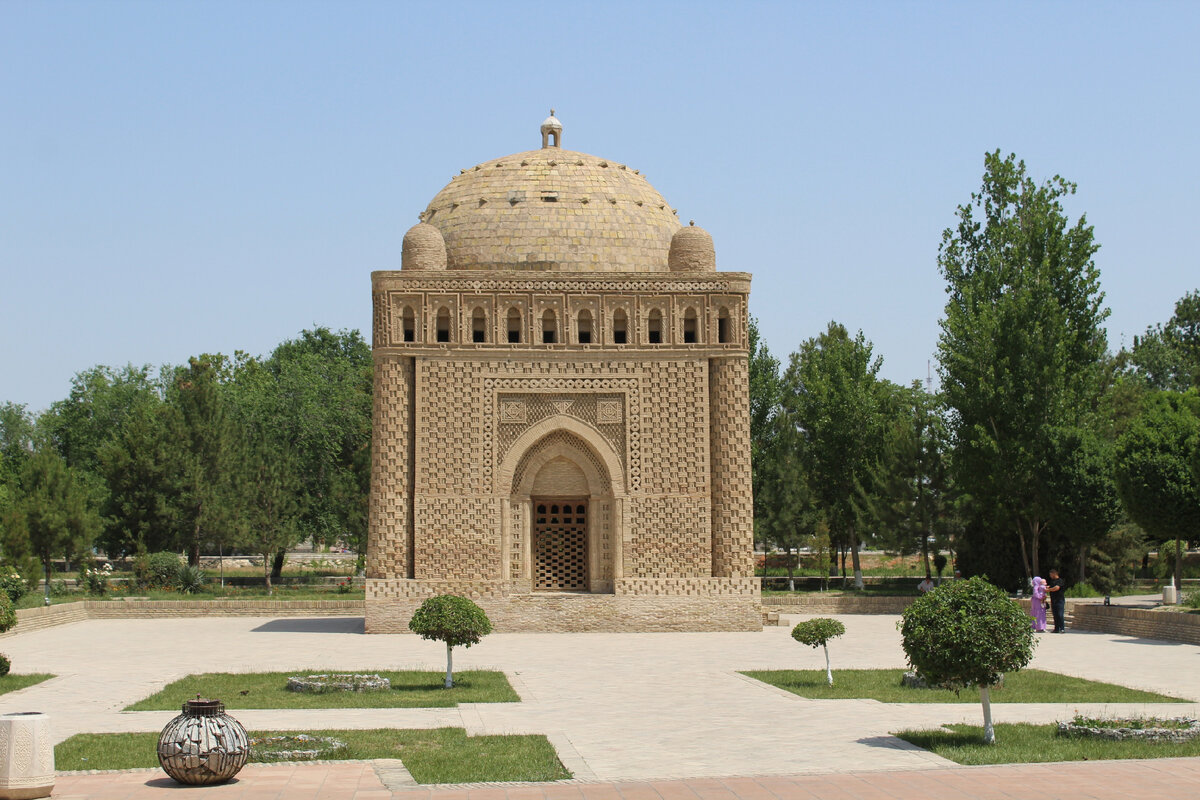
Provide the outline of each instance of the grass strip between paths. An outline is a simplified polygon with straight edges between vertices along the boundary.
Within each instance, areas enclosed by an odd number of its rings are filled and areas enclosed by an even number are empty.
[[[469,736],[460,727],[422,730],[392,729],[353,730],[313,730],[304,732],[316,736],[331,737],[346,743],[347,747],[338,760],[399,758],[418,783],[468,783],[502,781],[551,781],[571,778],[572,774],[562,766],[552,745],[543,735],[503,735]],[[76,734],[55,747],[55,761],[58,770],[131,769],[159,766],[156,750],[159,733],[111,733],[107,734]],[[294,735],[295,731],[252,731],[251,736]]]
[[[26,688],[30,686],[35,685],[51,678],[56,677],[52,674],[16,674],[10,673],[0,677],[0,695]]]
[[[207,673],[191,675],[171,683],[158,692],[127,707],[125,711],[179,710],[183,702],[198,695],[221,700],[229,710],[244,709],[280,709],[453,707],[462,703],[519,702],[519,698],[503,673],[496,671],[465,671],[454,673],[454,688],[443,689],[444,673],[432,671],[404,671],[360,670],[358,674],[377,674],[392,681],[390,690],[367,692],[335,692],[320,694],[289,691],[286,686],[289,677],[329,672],[324,670],[301,669],[287,672],[245,673]]]
[[[888,703],[978,703],[980,699],[978,688],[965,689],[956,694],[951,690],[910,688],[901,685],[903,669],[845,670],[834,669],[834,687],[828,686],[824,670],[790,670],[744,671],[744,675],[809,699],[871,699]],[[1185,699],[1033,669],[1026,669],[1006,675],[1003,688],[993,688],[990,693],[992,703],[1103,703],[1192,702]]]
[[[907,730],[893,734],[901,739],[959,764],[979,765],[1092,760],[1192,757],[1200,755],[1200,739],[1185,742],[1117,741],[1059,736],[1055,724],[995,724],[996,745],[984,745],[982,727],[958,724],[944,726],[944,730]]]

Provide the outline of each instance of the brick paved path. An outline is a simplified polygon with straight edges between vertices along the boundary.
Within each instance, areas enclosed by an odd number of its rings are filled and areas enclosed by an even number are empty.
[[[695,779],[668,781],[551,784],[443,789],[404,789],[394,793],[383,785],[369,762],[300,766],[248,766],[235,783],[219,787],[184,789],[188,800],[466,800],[876,800],[1076,800],[1127,800],[1131,798],[1192,798],[1200,796],[1200,758],[1137,761],[1116,761],[880,772],[854,772],[817,775]],[[54,795],[55,800],[166,800],[179,797],[179,787],[157,771],[61,776]]]
[[[824,668],[822,653],[797,645],[783,626],[756,633],[678,634],[494,634],[475,647],[456,652],[457,669],[499,668],[508,674],[523,702],[510,704],[471,704],[441,709],[254,710],[251,699],[225,698],[232,713],[251,729],[464,727],[469,733],[545,733],[576,778],[615,798],[612,781],[639,781],[622,796],[650,792],[648,780],[664,798],[676,782],[730,776],[784,776],[796,786],[834,786],[843,777],[797,778],[840,770],[857,770],[898,786],[916,785],[917,775],[974,775],[989,792],[999,784],[913,747],[890,735],[894,731],[963,721],[980,724],[978,704],[883,704],[867,700],[823,701],[800,698],[738,675],[738,670],[765,668]],[[442,668],[445,649],[412,636],[363,636],[361,619],[202,618],[182,620],[94,620],[6,637],[0,645],[20,672],[53,672],[57,679],[0,697],[0,712],[35,710],[48,712],[59,740],[78,732],[158,731],[172,712],[121,712],[122,708],[190,672],[221,671]],[[1200,647],[1102,634],[1072,632],[1065,636],[1042,636],[1032,666],[1187,697],[1200,699]],[[253,767],[238,785],[221,789],[231,797],[280,797],[333,796],[384,797],[395,781],[380,783],[373,766]],[[904,666],[894,616],[841,616],[848,632],[831,647],[835,676],[839,668]],[[996,722],[1048,722],[1081,713],[1198,714],[1195,702],[1169,705],[993,704]],[[88,787],[163,791],[156,775],[63,777],[62,789],[93,798],[126,796]],[[1097,774],[1096,784],[1108,791],[1125,769],[1142,769],[1135,786],[1151,786],[1163,763],[1191,765],[1191,761],[1153,762],[1141,768],[1096,763],[1061,768],[1070,774]],[[754,785],[740,785],[735,796],[766,797]],[[732,796],[697,782],[705,799]],[[557,785],[545,791],[580,796],[578,787]],[[1027,767],[1013,788],[1046,767]],[[541,789],[521,789],[509,793],[541,798]],[[313,794],[326,785],[338,787],[332,795]],[[1200,796],[1180,790],[1174,796]]]

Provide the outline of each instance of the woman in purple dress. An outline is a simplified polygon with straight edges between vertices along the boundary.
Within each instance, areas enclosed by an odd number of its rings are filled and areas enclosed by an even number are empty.
[[[1046,609],[1047,583],[1042,577],[1034,577],[1031,604],[1031,613],[1033,617],[1033,631],[1038,632],[1046,632]]]

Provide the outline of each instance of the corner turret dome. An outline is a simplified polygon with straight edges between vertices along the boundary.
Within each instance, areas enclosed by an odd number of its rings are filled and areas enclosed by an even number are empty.
[[[689,272],[716,271],[715,252],[712,237],[703,228],[697,227],[692,220],[687,227],[682,227],[676,231],[671,240],[668,261],[670,271]]]
[[[437,228],[422,221],[414,226],[405,234],[402,245],[402,270],[444,270],[447,266],[447,254],[445,242],[441,233]]]
[[[681,227],[673,209],[638,171],[613,161],[547,144],[542,148],[487,161],[459,173],[433,199],[422,216],[424,222],[438,229],[444,239],[448,269],[597,271],[602,272],[667,272],[672,235]],[[553,115],[541,125],[544,137],[561,135],[561,124]]]

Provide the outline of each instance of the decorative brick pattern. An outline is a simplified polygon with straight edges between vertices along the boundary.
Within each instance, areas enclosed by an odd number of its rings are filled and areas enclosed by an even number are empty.
[[[557,431],[545,437],[527,451],[514,472],[513,486],[519,486],[526,480],[528,467],[531,463],[547,450],[561,446],[565,446],[579,453],[586,458],[603,483],[611,485],[608,471],[603,463],[595,456],[587,445],[575,435],[565,431]]]
[[[707,359],[648,362],[645,367],[646,378],[643,393],[644,419],[640,420],[643,431],[653,433],[642,445],[642,488],[648,495],[707,495],[709,489],[708,434],[709,425]]]
[[[410,439],[413,414],[414,359],[403,357],[383,356],[376,359],[373,422],[371,488],[368,525],[369,529],[366,564],[367,575],[375,578],[410,575],[411,551],[413,532],[410,505],[414,465],[414,454]]]
[[[753,503],[750,452],[748,360],[744,357],[712,358],[709,369],[710,461],[712,493],[712,575],[724,577],[741,577],[753,575]]]
[[[494,505],[485,498],[457,496],[433,496],[417,494],[414,506],[415,525],[420,534],[414,565],[415,577],[419,579],[452,579],[465,580],[497,578],[500,574],[500,541],[498,520],[494,520]]]
[[[626,537],[624,556],[626,576],[640,578],[699,578],[711,576],[711,524],[707,496],[692,497],[669,495],[656,495],[630,498],[631,516],[636,522],[634,528]]]

